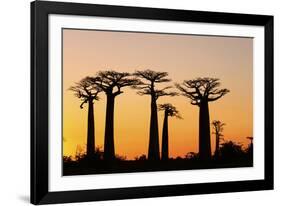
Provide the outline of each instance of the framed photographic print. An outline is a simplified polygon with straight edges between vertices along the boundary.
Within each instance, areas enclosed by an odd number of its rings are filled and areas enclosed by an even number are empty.
[[[152,197],[230,192],[273,189],[273,16],[193,11],[55,2],[36,1],[31,3],[31,203],[42,204]]]

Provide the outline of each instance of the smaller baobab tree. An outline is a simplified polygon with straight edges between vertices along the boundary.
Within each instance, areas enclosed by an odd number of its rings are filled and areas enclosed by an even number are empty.
[[[227,89],[219,89],[220,84],[219,79],[215,78],[210,78],[206,77],[204,78],[198,78],[191,80],[186,80],[181,84],[176,84],[176,87],[181,91],[183,96],[184,96],[191,100],[191,104],[199,106],[199,158],[202,160],[207,161],[211,159],[211,153],[210,130],[210,126],[209,107],[209,103],[217,100],[225,95],[230,91]]]
[[[176,107],[169,103],[164,103],[166,104],[160,104],[159,107],[159,111],[164,111],[164,117],[162,135],[162,148],[161,152],[162,154],[161,159],[164,160],[168,160],[169,158],[169,146],[168,141],[169,143],[168,130],[168,117],[175,117],[181,119],[182,119]]]
[[[94,114],[94,102],[95,100],[99,100],[98,95],[101,90],[93,84],[94,83],[92,82],[97,80],[94,78],[86,77],[79,81],[81,82],[76,83],[76,85],[69,88],[69,90],[73,91],[75,96],[81,100],[80,108],[83,109],[84,104],[88,103],[88,117],[87,138],[87,146],[86,153],[88,157],[94,155],[95,151],[95,135]]]
[[[115,98],[119,95],[123,93],[122,88],[132,86],[138,84],[139,81],[130,74],[125,72],[109,71],[111,70],[107,71],[101,71],[97,73],[97,77],[93,79],[93,84],[94,84],[101,90],[105,93],[107,99],[106,108],[105,134],[104,141],[104,159],[107,160],[111,160],[115,159],[114,133],[114,112]]]
[[[171,81],[171,79],[167,78],[168,74],[167,72],[160,72],[149,70],[146,70],[142,71],[137,71],[133,74],[140,79],[139,85],[134,88],[139,89],[138,94],[141,95],[150,95],[151,99],[151,111],[150,122],[149,143],[148,156],[148,160],[160,160],[159,143],[159,131],[158,126],[157,105],[157,101],[159,97],[166,96],[174,96],[178,94],[176,92],[172,92],[166,91],[171,88],[173,88],[171,86],[167,86],[161,89],[159,89],[155,88],[156,84],[161,83],[166,83]]]
[[[213,129],[213,135],[214,133],[216,138],[215,147],[215,155],[214,155],[217,160],[219,156],[220,141],[223,140],[223,133],[222,133],[224,129],[224,126],[227,124],[220,122],[222,121],[216,120],[215,119],[212,123]]]

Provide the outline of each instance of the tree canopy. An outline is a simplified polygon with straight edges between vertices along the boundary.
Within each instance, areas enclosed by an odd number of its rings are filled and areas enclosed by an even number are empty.
[[[182,95],[187,97],[191,100],[191,104],[194,105],[200,105],[201,101],[205,100],[206,101],[208,102],[217,100],[229,92],[231,92],[227,89],[219,89],[220,85],[219,79],[217,78],[213,78],[205,77],[203,78],[198,78],[191,80],[186,80],[181,84],[176,84],[176,86],[182,93]]]
[[[107,94],[113,94],[113,96],[116,96],[122,93],[121,88],[135,85],[139,84],[139,80],[138,80],[131,75],[130,73],[124,72],[118,72],[110,70],[106,70],[108,71],[102,71],[98,72],[96,77],[92,78],[92,83],[94,84]]]
[[[159,111],[166,111],[168,116],[175,117],[180,118],[178,119],[182,119],[182,118],[179,112],[176,107],[169,103],[164,103],[166,104],[160,104],[158,105]]]
[[[167,90],[172,88],[172,86],[167,86],[161,89],[155,89],[155,83],[162,83],[169,82],[172,80],[168,78],[167,79],[168,73],[166,72],[160,72],[149,70],[145,70],[143,71],[136,71],[133,75],[139,78],[140,78],[138,85],[135,86],[135,88],[141,90],[137,92],[140,95],[152,95],[154,96],[156,100],[160,97],[163,96],[174,96],[178,94],[176,92],[168,91]]]
[[[93,83],[97,81],[97,79],[95,78],[90,77],[86,77],[79,81],[80,82],[75,83],[75,86],[72,86],[68,89],[74,92],[74,95],[80,99],[81,99],[82,103],[80,104],[80,108],[82,109],[84,104],[88,102],[88,101],[99,100],[98,93],[102,91],[96,84]]]

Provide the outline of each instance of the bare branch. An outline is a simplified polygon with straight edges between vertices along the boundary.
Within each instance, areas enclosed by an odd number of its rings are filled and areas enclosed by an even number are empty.
[[[201,97],[196,90],[196,89],[192,91],[188,90],[191,88],[189,88],[189,84],[183,84],[183,86],[182,86],[179,84],[175,84],[176,88],[178,88],[182,93],[180,94],[190,99],[191,100],[191,104],[194,105],[199,105],[201,98]]]
[[[143,95],[151,95],[152,94],[150,89],[144,89],[139,91],[136,93],[142,96]]]
[[[74,92],[74,95],[80,99],[81,99],[82,102],[80,106],[81,110],[83,108],[83,104],[87,103],[88,101],[99,100],[98,96],[99,92],[101,92],[100,88],[99,88],[94,84],[93,83],[93,79],[95,78],[90,77],[86,77],[82,79],[77,83],[75,83],[75,86],[71,86],[69,89],[69,90]]]
[[[191,100],[191,104],[194,105],[200,105],[201,102],[205,101],[214,101],[220,98],[229,92],[229,90],[227,89],[217,89],[220,85],[219,79],[215,78],[203,77],[205,78],[198,78],[191,80],[186,80],[181,84],[175,84],[177,88],[181,91],[183,96],[185,96]]]
[[[187,90],[189,89],[186,85],[182,84],[184,85],[182,87],[181,85],[176,83],[175,85],[177,89],[178,88],[182,93],[182,95],[186,96],[192,99],[194,99],[194,100],[199,98],[198,95],[197,91],[191,91]],[[186,88],[183,87],[185,86]]]
[[[229,92],[231,92],[227,89],[224,89],[220,90],[214,94],[213,93],[211,97],[208,97],[208,101],[215,101],[219,99],[225,95]],[[218,96],[215,96],[216,95]]]
[[[164,89],[160,90],[155,90],[155,94],[156,98],[157,99],[162,96],[175,96],[179,94],[175,92],[168,92],[164,91]]]
[[[138,85],[133,88],[141,90],[137,92],[140,95],[150,95],[156,98],[157,99],[162,96],[174,96],[178,94],[175,92],[164,91],[173,88],[172,86],[167,86],[161,89],[155,89],[155,83],[159,83],[170,82],[171,80],[167,78],[168,74],[167,72],[160,72],[149,70],[145,70],[143,71],[136,71],[134,74],[136,77],[142,79],[140,80],[139,81],[139,85]]]
[[[213,129],[214,130],[213,134],[215,134],[221,137],[223,136],[222,131],[223,133],[224,127],[226,124],[218,120],[214,120],[212,123]],[[221,139],[223,139],[222,137]]]
[[[132,87],[137,85],[141,83],[139,81],[137,78],[131,77],[133,76],[129,73],[125,72],[120,72],[109,70],[105,71],[101,71],[97,73],[97,77],[95,78],[93,83],[103,91],[107,94],[111,94],[115,96],[116,96],[122,93],[121,88],[130,86]],[[114,88],[118,88],[116,92],[113,92]]]
[[[80,108],[83,109],[83,105],[89,101],[86,99],[80,104]]]
[[[172,117],[176,117],[180,119],[182,119],[182,118],[179,112],[176,108],[176,107],[169,103],[164,103],[166,104],[159,104],[158,106],[158,110],[161,111],[165,111],[167,115]]]
[[[136,77],[144,79],[150,82],[161,83],[166,82],[170,82],[171,80],[166,78],[164,78],[168,76],[168,73],[166,72],[160,72],[149,70],[145,70],[143,71],[136,71],[134,74]]]

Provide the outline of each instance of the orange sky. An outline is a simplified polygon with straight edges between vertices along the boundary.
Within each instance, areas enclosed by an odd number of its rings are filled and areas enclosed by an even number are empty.
[[[173,82],[169,84],[159,84],[159,88],[167,85],[171,85],[175,82],[180,82],[198,77],[209,77],[220,78],[223,88],[228,88],[231,92],[219,100],[209,104],[211,122],[216,119],[226,123],[224,131],[225,139],[240,142],[247,145],[248,141],[245,137],[253,135],[253,38],[220,37],[208,36],[180,35],[122,32],[79,30],[63,29],[63,136],[65,140],[63,144],[63,155],[75,155],[77,144],[85,148],[87,131],[87,107],[79,109],[80,101],[68,88],[86,76],[94,76],[99,70],[114,70],[122,72],[131,72],[148,69],[168,72]],[[150,96],[138,96],[135,90],[126,87],[123,94],[116,97],[115,104],[115,149],[116,153],[131,159],[142,154],[147,154],[149,135],[150,101]],[[189,100],[181,95],[176,97],[165,97],[159,98],[158,103],[171,103],[178,108],[183,119],[169,118],[169,153],[171,157],[182,156],[191,151],[198,152],[198,136],[199,108],[190,104]],[[103,149],[106,98],[104,94],[100,94],[101,99],[95,105],[96,145]],[[159,112],[158,116],[160,146],[162,133],[163,117],[163,112]],[[214,149],[215,138],[212,134],[212,151]]]

